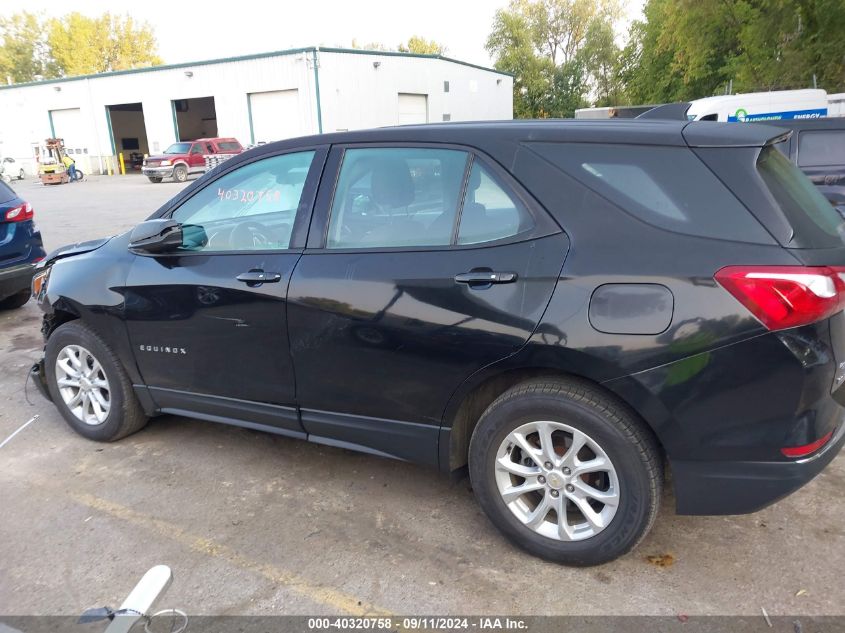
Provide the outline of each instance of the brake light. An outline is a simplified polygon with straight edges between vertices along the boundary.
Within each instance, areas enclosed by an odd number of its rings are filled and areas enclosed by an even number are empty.
[[[813,323],[829,317],[845,308],[845,268],[828,267],[778,266],[729,266],[718,271],[715,275],[716,281],[730,293],[770,330],[779,330]]]
[[[6,211],[4,218],[5,221],[10,222],[18,222],[32,219],[35,216],[31,205],[27,202],[19,206]]]
[[[784,456],[792,458],[797,458],[804,457],[820,449],[830,440],[833,435],[833,431],[832,430],[821,438],[809,444],[801,446],[781,448],[781,451]]]

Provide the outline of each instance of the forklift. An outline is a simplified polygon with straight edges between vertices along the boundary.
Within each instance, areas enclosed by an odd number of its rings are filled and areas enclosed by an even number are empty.
[[[43,184],[61,184],[68,183],[70,179],[68,171],[63,162],[63,158],[66,156],[63,140],[58,138],[49,138],[35,148],[36,159],[38,164],[38,170],[40,179]]]

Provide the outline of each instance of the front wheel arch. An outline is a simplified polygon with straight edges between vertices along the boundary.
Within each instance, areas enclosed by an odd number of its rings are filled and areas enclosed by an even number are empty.
[[[148,420],[123,365],[114,350],[88,325],[77,318],[58,326],[47,340],[44,363],[48,391],[60,414],[75,431],[86,438],[98,441],[114,441],[133,433],[145,426]],[[75,366],[67,362],[71,354],[76,358]],[[98,401],[98,406],[85,406],[86,399],[90,402]],[[89,412],[97,413],[96,420],[89,419]],[[81,359],[87,359],[87,363],[80,364]]]

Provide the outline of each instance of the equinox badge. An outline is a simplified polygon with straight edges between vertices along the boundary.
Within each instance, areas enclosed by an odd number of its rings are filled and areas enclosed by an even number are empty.
[[[141,344],[139,347],[140,351],[171,354],[187,355],[186,348],[179,347],[148,345]]]

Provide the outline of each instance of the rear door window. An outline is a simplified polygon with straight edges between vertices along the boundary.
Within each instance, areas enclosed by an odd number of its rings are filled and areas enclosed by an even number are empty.
[[[802,167],[845,166],[845,129],[835,131],[804,131],[799,136],[798,164]]]
[[[474,159],[469,176],[459,224],[457,244],[463,245],[494,241],[517,235],[526,231],[533,227],[533,219],[519,199],[509,193],[506,189],[480,161]]]
[[[767,232],[725,185],[688,148],[640,145],[572,143],[531,143],[527,146],[553,164],[635,217],[653,226],[674,232],[704,237],[758,243],[770,243],[771,239]]]
[[[773,147],[763,147],[757,162],[757,169],[769,192],[791,225],[795,234],[805,248],[835,248],[845,246],[845,225],[842,218],[830,203],[798,168]]]
[[[356,148],[346,150],[334,195],[326,244],[327,248],[372,248],[422,246],[448,246],[451,242],[469,155],[457,149],[410,148]]]

